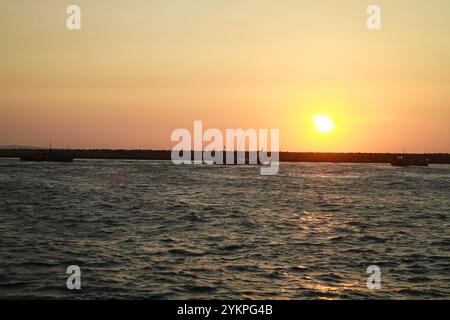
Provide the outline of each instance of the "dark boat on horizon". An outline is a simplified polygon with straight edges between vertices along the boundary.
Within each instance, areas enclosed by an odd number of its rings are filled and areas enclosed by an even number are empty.
[[[404,155],[400,155],[395,158],[395,159],[391,161],[391,165],[394,166],[399,167],[416,166],[420,166],[424,167],[425,166],[429,166],[429,161],[428,159],[418,158],[408,157]]]
[[[74,156],[72,152],[65,150],[53,150],[39,150],[27,153],[21,156],[20,159],[21,161],[46,162],[73,162]]]

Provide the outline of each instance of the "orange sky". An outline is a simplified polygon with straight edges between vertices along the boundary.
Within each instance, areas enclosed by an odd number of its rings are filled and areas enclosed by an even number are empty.
[[[192,128],[194,120],[202,120],[205,128],[280,128],[280,150],[307,151],[402,152],[450,152],[450,43],[448,35],[450,28],[450,2],[446,0],[398,0],[394,1],[330,0],[303,1],[299,0],[205,0],[189,1],[177,0],[157,1],[141,0],[119,1],[94,0],[60,1],[0,1],[0,145],[12,144],[46,146],[51,137],[55,146],[79,148],[144,148],[169,149],[175,144],[170,141],[171,131],[177,128]],[[77,3],[82,9],[82,30],[70,31],[65,28],[66,6]],[[382,30],[370,32],[366,27],[366,7],[372,3],[378,4],[382,11]],[[328,134],[320,134],[312,129],[312,116],[325,113],[333,119],[336,128]]]

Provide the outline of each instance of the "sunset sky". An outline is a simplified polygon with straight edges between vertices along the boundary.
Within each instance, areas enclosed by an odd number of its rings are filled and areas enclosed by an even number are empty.
[[[407,152],[450,152],[450,0],[371,0],[318,0],[312,1],[290,0],[158,0],[86,0],[54,1],[16,0],[0,1],[0,145],[46,146],[51,138],[55,146],[78,148],[136,148],[169,149],[175,144],[170,141],[171,132],[178,127],[192,129],[194,120],[202,120],[205,128],[280,128],[280,150],[287,151],[402,152],[405,147]],[[82,14],[82,29],[70,31],[66,27],[66,7],[71,4],[80,5]],[[383,29],[376,31],[366,29],[367,7],[373,3],[381,7]],[[313,129],[316,115],[328,115],[335,127],[326,133]]]

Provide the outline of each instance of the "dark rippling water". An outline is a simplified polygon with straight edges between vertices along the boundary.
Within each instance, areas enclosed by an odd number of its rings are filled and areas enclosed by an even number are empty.
[[[173,166],[171,162],[79,160],[71,164],[47,163],[27,163],[12,159],[2,159],[0,166],[0,298],[141,298],[145,299],[238,298],[312,299],[317,298],[450,298],[450,166],[432,166],[428,168],[395,168],[388,165],[330,164],[282,164],[279,175],[268,177],[259,176],[259,167],[245,166]],[[66,267],[74,264],[80,266],[82,274],[82,290],[74,292],[66,288]],[[377,264],[381,269],[381,290],[373,291],[366,288],[366,268]]]

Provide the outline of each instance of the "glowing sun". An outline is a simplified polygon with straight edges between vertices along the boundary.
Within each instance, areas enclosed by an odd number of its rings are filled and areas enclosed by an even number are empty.
[[[333,130],[334,128],[334,124],[330,117],[326,115],[317,115],[313,117],[314,121],[314,127],[317,132],[323,133],[327,133]]]

